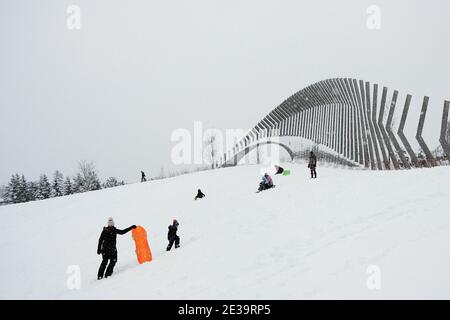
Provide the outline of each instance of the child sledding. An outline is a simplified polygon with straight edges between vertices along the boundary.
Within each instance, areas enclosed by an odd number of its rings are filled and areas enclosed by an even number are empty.
[[[259,185],[258,191],[256,192],[260,192],[274,187],[276,186],[273,184],[273,181],[269,174],[265,173],[262,178],[262,180]]]

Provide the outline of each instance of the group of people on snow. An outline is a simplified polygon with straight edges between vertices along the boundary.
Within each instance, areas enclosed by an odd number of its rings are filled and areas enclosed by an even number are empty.
[[[273,181],[269,174],[266,172],[263,176],[261,181],[259,185],[258,192],[269,189],[274,187]],[[308,167],[310,170],[311,174],[311,178],[317,178],[316,165],[317,167],[317,158],[313,151],[311,151],[310,154],[309,158]],[[275,175],[280,174],[282,174],[286,171],[281,166],[277,165],[275,165]]]
[[[97,254],[102,255],[102,261],[99,268],[97,277],[99,281],[104,278],[107,278],[112,275],[118,258],[116,243],[117,234],[121,235],[125,234],[131,230],[136,228],[136,224],[122,230],[115,227],[113,218],[109,217],[107,222],[107,226],[103,228],[98,243]],[[177,234],[179,223],[175,218],[170,226],[169,224],[168,239],[169,243],[166,250],[170,251],[174,243],[176,248],[179,248],[180,244],[180,238]]]
[[[98,280],[111,276],[117,261],[117,249],[116,244],[117,234],[121,235],[125,234],[131,230],[136,228],[136,224],[122,230],[116,228],[112,217],[110,217],[107,222],[107,226],[103,228],[98,243],[97,254],[102,255],[102,260],[98,272]],[[180,248],[180,238],[177,234],[179,223],[176,219],[173,219],[172,224],[168,226],[168,233],[167,237],[169,242],[166,250],[169,252],[175,243],[175,248]],[[265,173],[259,185],[258,192],[275,187],[271,176],[267,173]],[[312,150],[309,157],[308,167],[311,172],[311,178],[317,178],[316,168],[317,164],[317,158]],[[275,165],[275,175],[282,174],[285,170],[280,165]],[[203,198],[207,196],[198,188],[197,194],[194,199],[195,200]],[[147,181],[145,173],[141,170],[141,182]]]
[[[107,221],[107,226],[103,228],[98,243],[97,254],[102,255],[102,260],[98,272],[98,280],[111,276],[117,261],[117,254],[116,239],[118,234],[121,235],[125,234],[131,230],[136,228],[136,224],[122,230],[116,228],[112,216]],[[175,243],[175,248],[180,248],[180,238],[177,234],[179,223],[176,219],[173,219],[172,224],[168,228],[168,233],[167,237],[169,242],[166,250],[169,252]],[[195,200],[207,197],[199,188],[196,197],[195,195]]]

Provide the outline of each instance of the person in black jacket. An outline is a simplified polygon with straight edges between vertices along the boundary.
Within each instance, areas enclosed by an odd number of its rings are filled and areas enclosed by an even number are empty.
[[[147,180],[146,181],[146,176],[144,172],[142,170],[141,172],[141,182],[146,182]]]
[[[311,174],[311,178],[317,178],[316,165],[317,167],[317,160],[316,156],[312,150],[310,153],[309,161],[308,166],[309,170],[310,168]]]
[[[167,247],[167,251],[170,251],[174,243],[175,243],[175,248],[178,248],[180,245],[180,239],[178,235],[175,233],[177,233],[177,229],[179,224],[177,220],[175,218],[173,221],[173,224],[168,227],[169,231],[168,232],[168,237],[169,243]]]
[[[206,196],[204,195],[206,194],[202,193],[202,192],[199,188],[198,191],[198,192],[194,200],[196,200],[200,198],[200,199]]]
[[[279,174],[283,174],[284,170],[285,169],[280,166],[276,165],[275,164],[275,168],[276,172],[275,175]]]
[[[98,245],[97,254],[102,254],[102,261],[98,271],[98,281],[104,277],[106,278],[112,275],[114,267],[117,261],[117,257],[116,238],[117,234],[122,235],[137,227],[133,225],[126,229],[122,230],[115,228],[113,218],[108,218],[108,223],[107,227],[104,227],[99,239]],[[107,272],[105,274],[105,267]],[[107,264],[108,266],[106,269]]]

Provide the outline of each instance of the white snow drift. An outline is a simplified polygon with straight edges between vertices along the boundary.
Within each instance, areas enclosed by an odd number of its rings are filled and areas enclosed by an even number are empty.
[[[274,176],[275,189],[255,194],[260,177],[259,166],[245,166],[201,172],[168,179],[30,203],[0,207],[0,298],[47,299],[108,299],[112,298],[181,299],[244,299],[385,298],[450,298],[450,167],[404,171],[378,172],[318,167],[318,180],[311,180],[304,164],[284,164],[293,171],[289,177]],[[113,216],[119,229],[134,224],[146,227],[154,261],[140,266],[137,262],[130,233],[118,237],[118,262],[113,277],[97,282],[96,275],[101,258],[96,254],[98,237],[108,216]],[[181,248],[166,253],[167,227],[175,217],[180,223]],[[77,290],[68,285],[70,266],[79,266],[81,273],[81,287]],[[206,193],[206,199],[192,201],[198,187]]]

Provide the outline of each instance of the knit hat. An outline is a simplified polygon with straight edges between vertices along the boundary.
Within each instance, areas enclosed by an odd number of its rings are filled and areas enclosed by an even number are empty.
[[[112,217],[109,217],[107,221],[107,226],[110,227],[114,226],[114,221]]]

